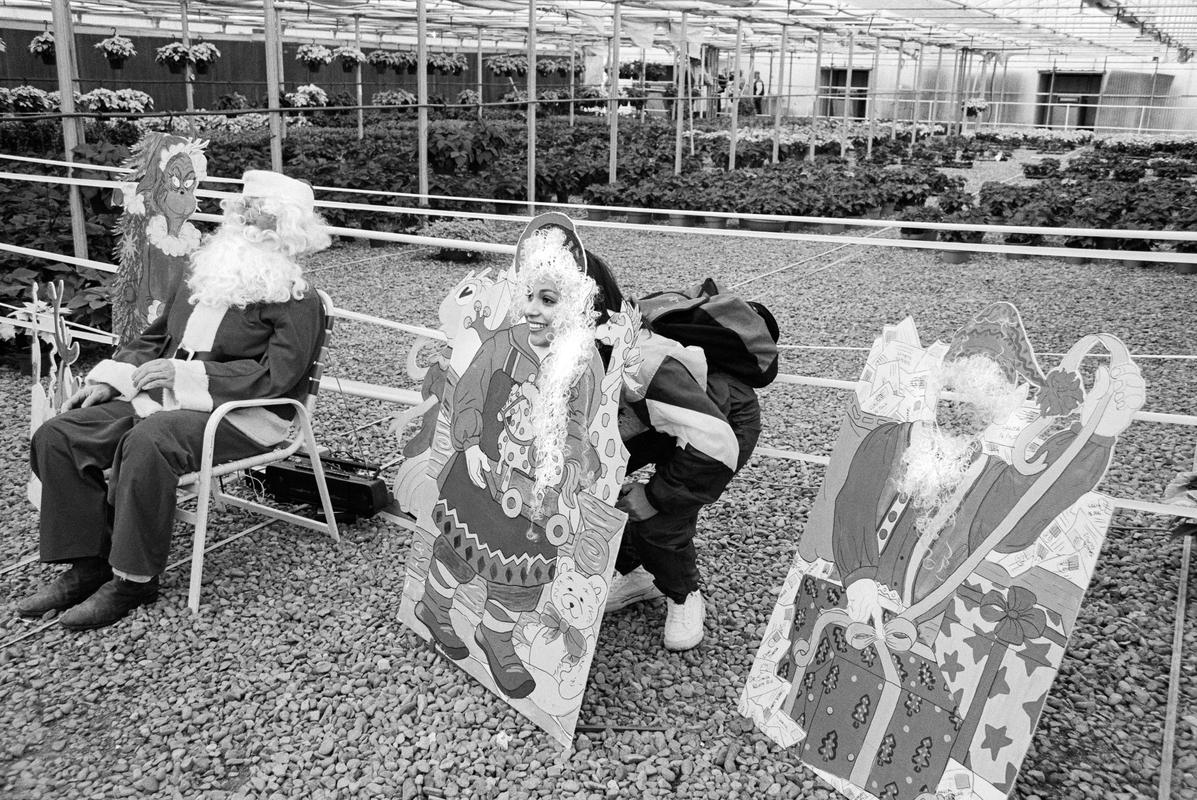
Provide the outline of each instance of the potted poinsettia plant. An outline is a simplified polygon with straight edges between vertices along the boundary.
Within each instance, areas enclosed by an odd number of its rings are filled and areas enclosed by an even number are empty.
[[[205,41],[200,41],[190,46],[189,55],[197,74],[206,74],[210,65],[220,58],[221,54],[218,48],[214,45]]]
[[[297,49],[296,60],[305,65],[311,73],[317,73],[322,66],[331,63],[333,56],[332,50],[321,44],[312,43],[302,45]]]
[[[355,47],[347,45],[343,45],[336,48],[332,54],[334,58],[340,60],[344,72],[353,72],[358,66],[366,61],[366,56],[361,50]]]
[[[484,63],[486,67],[496,76],[521,76],[526,74],[528,67],[527,57],[520,55],[500,54],[487,58]]]
[[[920,206],[909,207],[901,213],[901,221],[906,222],[929,222],[933,223],[942,222],[944,215],[942,210],[937,207],[924,205]],[[938,230],[919,227],[900,227],[900,237],[904,239],[927,241],[935,241],[938,237]]]
[[[99,50],[108,61],[113,70],[122,69],[125,61],[137,54],[132,40],[118,34],[104,39],[94,45],[95,49]]]
[[[411,51],[398,51],[393,54],[392,63],[394,70],[398,73],[403,73],[414,74],[418,63],[418,58],[416,53]]]
[[[55,40],[53,35],[50,31],[46,31],[32,38],[28,47],[30,53],[39,56],[44,64],[51,64],[55,63]]]
[[[427,58],[427,68],[440,74],[455,75],[462,73],[467,67],[466,58],[460,53],[430,53]]]
[[[190,48],[180,42],[172,42],[156,49],[154,58],[157,63],[166,65],[172,73],[181,73],[186,64],[190,59]]]
[[[394,64],[394,53],[380,49],[376,49],[366,55],[366,62],[373,66],[379,74],[383,74],[390,67]]]
[[[966,116],[974,117],[988,109],[989,105],[987,100],[983,97],[969,97],[964,101],[963,108]]]

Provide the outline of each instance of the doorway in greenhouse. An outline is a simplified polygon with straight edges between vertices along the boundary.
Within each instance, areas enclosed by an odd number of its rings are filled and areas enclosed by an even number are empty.
[[[1036,125],[1052,128],[1067,129],[1093,129],[1096,122],[1102,87],[1102,73],[1059,72],[1048,71],[1040,73],[1037,98]]]
[[[846,68],[825,68],[820,69],[820,115],[826,117],[843,117],[848,73]],[[868,91],[870,80],[870,69],[852,69],[852,87],[849,100],[851,104],[849,108],[849,117],[863,120],[867,115]]]

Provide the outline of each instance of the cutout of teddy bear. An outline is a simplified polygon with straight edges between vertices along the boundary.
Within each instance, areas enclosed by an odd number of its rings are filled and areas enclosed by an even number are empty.
[[[606,583],[599,575],[587,575],[577,570],[572,558],[565,556],[557,558],[557,574],[524,632],[526,652],[518,653],[536,680],[537,687],[529,700],[554,716],[576,711],[585,687],[587,671],[583,662],[586,655],[593,652],[595,633],[608,588]]]

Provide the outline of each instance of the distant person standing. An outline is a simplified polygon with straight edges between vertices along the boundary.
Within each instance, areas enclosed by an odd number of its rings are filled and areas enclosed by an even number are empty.
[[[753,101],[756,115],[763,115],[763,101],[766,87],[764,82],[761,77],[759,72],[754,72],[752,88]]]

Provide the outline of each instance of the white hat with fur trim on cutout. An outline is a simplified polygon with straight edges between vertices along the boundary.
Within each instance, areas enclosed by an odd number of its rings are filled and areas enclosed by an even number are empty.
[[[311,186],[307,183],[276,172],[264,170],[246,170],[243,175],[243,186],[242,195],[246,197],[275,198],[301,206],[307,212],[314,212],[314,194]]]

